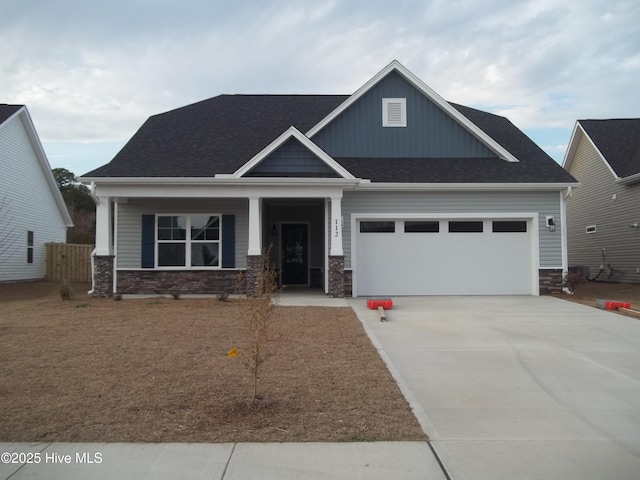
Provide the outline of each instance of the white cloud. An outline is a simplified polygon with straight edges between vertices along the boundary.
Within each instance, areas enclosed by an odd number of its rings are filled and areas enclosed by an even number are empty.
[[[640,67],[640,34],[635,23],[640,16],[640,4],[632,0],[545,0],[480,2],[469,0],[347,2],[275,1],[263,5],[250,1],[227,2],[196,0],[171,1],[143,0],[88,2],[81,0],[4,0],[0,6],[0,66],[1,102],[27,104],[43,141],[65,145],[98,142],[126,142],[148,116],[223,93],[352,93],[393,59],[398,59],[446,99],[508,116],[515,124],[524,129],[560,128],[569,131],[577,118],[640,116],[640,96],[637,92],[637,74]],[[558,151],[557,142],[548,142],[547,152]],[[57,148],[56,157],[65,155]]]

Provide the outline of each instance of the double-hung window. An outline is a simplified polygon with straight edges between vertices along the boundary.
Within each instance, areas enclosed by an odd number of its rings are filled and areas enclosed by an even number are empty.
[[[210,268],[220,268],[221,237],[220,215],[202,214],[192,215],[157,215],[157,267]]]

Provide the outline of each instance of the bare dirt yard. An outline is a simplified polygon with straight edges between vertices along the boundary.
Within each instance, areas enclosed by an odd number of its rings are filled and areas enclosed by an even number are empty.
[[[558,297],[568,300],[596,307],[596,303],[598,299],[630,302],[632,309],[640,311],[640,284],[632,284],[614,283],[594,281],[588,281],[587,283],[577,286],[573,295],[562,294]]]
[[[0,285],[0,441],[127,442],[360,441],[421,440],[425,437],[409,407],[351,309],[345,308],[277,307],[268,344],[273,355],[265,363],[258,390],[261,397],[255,407],[251,402],[252,380],[242,360],[246,335],[243,319],[247,314],[249,300],[185,299],[96,299],[86,295],[87,285],[74,285],[74,299],[61,301],[56,283],[37,282]],[[226,354],[236,346],[240,355],[231,359]]]

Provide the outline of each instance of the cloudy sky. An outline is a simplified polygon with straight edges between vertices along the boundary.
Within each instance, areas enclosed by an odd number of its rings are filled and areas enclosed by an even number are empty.
[[[27,104],[52,167],[64,167],[80,175],[108,162],[149,116],[224,93],[318,93],[351,94],[395,58],[447,100],[504,115],[529,135],[556,160],[561,162],[576,118],[640,117],[640,3],[636,0],[414,0],[323,1],[113,0],[98,2],[83,0],[1,0],[0,5],[0,103]]]

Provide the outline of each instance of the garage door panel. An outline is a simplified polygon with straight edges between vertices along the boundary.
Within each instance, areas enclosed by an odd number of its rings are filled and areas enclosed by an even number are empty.
[[[475,295],[498,294],[531,294],[531,233],[518,232],[495,233],[490,230],[491,221],[485,221],[485,231],[481,233],[451,233],[447,231],[447,221],[441,222],[440,233],[405,233],[400,220],[394,233],[356,233],[356,268],[354,274],[358,295]]]

